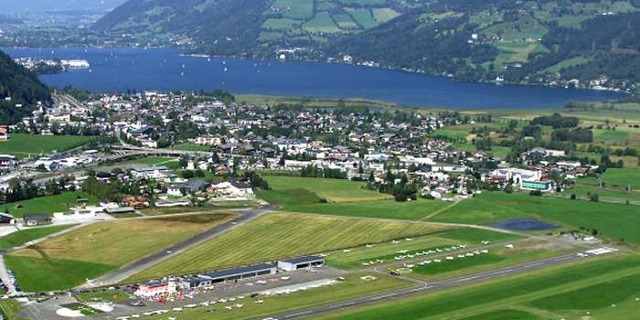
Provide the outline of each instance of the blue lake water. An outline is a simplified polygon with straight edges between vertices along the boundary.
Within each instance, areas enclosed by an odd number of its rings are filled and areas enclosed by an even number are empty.
[[[25,57],[71,59],[85,59],[91,64],[91,69],[71,70],[64,73],[40,76],[42,80],[49,85],[60,87],[70,84],[84,89],[101,92],[125,91],[129,89],[170,91],[176,89],[188,91],[222,89],[238,94],[250,93],[270,95],[334,98],[364,98],[388,101],[403,105],[417,107],[436,107],[458,109],[506,109],[557,108],[569,101],[583,101],[610,100],[618,98],[619,94],[608,92],[527,86],[497,85],[457,82],[446,78],[375,68],[326,63],[265,61],[227,58],[209,58],[183,56],[179,50],[169,49],[58,48],[54,49],[4,49],[14,57]]]

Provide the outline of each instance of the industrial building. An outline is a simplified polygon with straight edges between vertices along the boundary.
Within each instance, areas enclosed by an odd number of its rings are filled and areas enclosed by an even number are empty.
[[[285,260],[280,260],[276,263],[278,268],[284,271],[293,271],[306,268],[313,267],[319,267],[324,265],[325,261],[324,257],[318,256],[303,256],[301,257],[297,257]]]

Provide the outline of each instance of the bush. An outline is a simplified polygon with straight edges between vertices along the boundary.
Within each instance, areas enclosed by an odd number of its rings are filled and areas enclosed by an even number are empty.
[[[599,197],[598,194],[595,193],[590,196],[590,201],[594,202],[598,202],[599,201]]]
[[[572,200],[576,200],[577,198],[576,194],[571,194],[570,199]]]
[[[531,191],[530,191],[529,195],[532,196],[542,196],[542,192],[539,190],[533,190]]]

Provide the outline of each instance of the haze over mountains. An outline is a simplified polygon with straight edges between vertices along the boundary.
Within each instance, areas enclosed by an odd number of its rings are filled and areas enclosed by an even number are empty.
[[[1,14],[10,14],[33,13],[51,12],[74,11],[105,12],[109,11],[126,1],[127,0],[2,0],[0,5],[1,9]]]

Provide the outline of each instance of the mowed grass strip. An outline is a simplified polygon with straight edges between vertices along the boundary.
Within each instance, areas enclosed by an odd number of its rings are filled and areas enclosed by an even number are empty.
[[[391,199],[390,200],[347,203],[333,203],[329,204],[323,203],[299,204],[291,204],[283,206],[282,211],[295,212],[312,213],[341,216],[362,217],[408,220],[419,220],[425,218],[430,214],[447,207],[452,204],[444,201],[426,200],[422,200],[407,202],[396,202]]]
[[[277,191],[296,189],[305,189],[330,202],[348,202],[367,201],[385,199],[391,199],[390,195],[380,193],[376,191],[362,188],[363,183],[341,179],[329,179],[285,176],[264,176],[271,188]]]
[[[568,265],[563,265],[531,273],[494,280],[487,283],[483,283],[440,291],[436,293],[426,294],[382,304],[344,311],[330,316],[323,315],[323,319],[339,319],[343,320],[370,319],[398,319],[402,320],[415,319],[452,319],[467,315],[478,315],[507,308],[557,294],[561,291],[570,291],[615,279],[621,278],[621,274],[637,272],[637,265],[640,261],[640,256],[634,255],[620,255],[604,258],[588,260]],[[611,292],[596,291],[591,293],[595,296],[609,296]],[[565,305],[570,309],[573,301]]]
[[[14,233],[4,236],[0,238],[0,249],[7,249],[22,245],[30,241],[36,240],[64,230],[76,225],[58,225],[60,226],[42,227],[35,228],[29,229],[23,229]]]
[[[88,193],[81,191],[75,191],[73,192],[67,192],[57,195],[42,197],[17,202],[7,203],[0,206],[0,211],[7,212],[17,218],[20,218],[29,213],[41,213],[52,214],[55,212],[66,212],[72,207],[80,206],[82,204],[77,202],[78,198],[88,199],[87,205],[97,204],[98,199]]]
[[[453,245],[466,244],[471,248],[482,244],[481,241],[487,241],[496,242],[510,240],[520,238],[512,234],[508,234],[481,229],[464,228],[448,231],[439,232],[424,236],[407,239],[400,239],[396,241],[389,241],[371,246],[362,246],[346,251],[337,251],[331,252],[327,258],[327,264],[344,269],[362,268],[364,263],[369,263],[370,261],[383,260],[387,263],[394,261],[394,257],[398,255],[398,251],[407,251],[408,255],[417,252],[448,248]],[[427,255],[424,259],[430,259]]]
[[[69,232],[54,238],[49,239],[35,245],[31,248],[21,249],[10,254],[14,256],[22,256],[38,258],[42,257],[120,266],[131,262],[186,239],[229,219],[233,215],[227,214],[209,214],[210,219],[202,221],[184,221],[183,216],[178,219],[163,218],[151,219],[134,219],[102,222],[89,225]]]
[[[296,214],[272,213],[251,222],[241,227],[228,232],[199,246],[177,255],[133,277],[127,281],[155,279],[167,275],[184,274],[218,269],[225,267],[245,265],[300,255],[323,252],[405,237],[422,235],[441,231],[447,227],[426,224],[422,223],[388,222],[366,219],[332,217]]]

